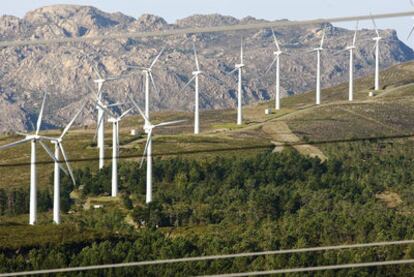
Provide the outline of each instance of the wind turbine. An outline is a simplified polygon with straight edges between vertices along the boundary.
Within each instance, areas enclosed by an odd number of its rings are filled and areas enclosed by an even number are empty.
[[[39,135],[40,130],[43,116],[47,93],[45,93],[43,99],[37,122],[36,130],[34,134],[21,134],[26,136],[25,138],[15,142],[0,147],[0,151],[6,149],[28,142],[32,143],[31,144],[31,152],[30,175],[30,207],[29,224],[32,225],[36,224],[37,218],[37,179],[36,156],[36,145],[38,141],[44,149],[51,158],[56,162],[58,162],[56,158],[48,147],[43,141],[50,141],[55,139],[53,138]]]
[[[227,74],[231,74],[238,70],[238,97],[237,116],[237,125],[242,125],[243,118],[242,113],[242,71],[245,66],[244,61],[243,39],[241,39],[240,58],[240,64],[235,64],[235,68],[230,72]]]
[[[166,122],[161,123],[154,125],[150,122],[149,118],[144,114],[136,102],[131,98],[133,97],[128,96],[130,100],[137,109],[144,120],[144,129],[147,134],[147,140],[143,154],[143,155],[147,154],[147,163],[146,196],[146,204],[152,202],[152,133],[154,128],[176,124],[187,121],[186,120],[182,120]],[[141,159],[141,168],[144,159]]]
[[[354,76],[353,70],[354,72],[354,51],[356,48],[356,42],[358,30],[358,26],[359,22],[357,21],[354,35],[352,45],[348,46],[345,50],[348,50],[349,52],[350,57],[349,72],[349,101],[353,101],[353,96],[354,84],[353,80]]]
[[[166,48],[162,48],[158,55],[155,58],[152,62],[149,67],[144,67],[134,66],[130,65],[129,68],[132,68],[141,69],[145,77],[145,114],[148,119],[150,118],[149,109],[149,100],[150,80],[155,91],[156,90],[157,90],[153,76],[152,71],[154,65],[155,65],[162,54]]]
[[[371,18],[373,23],[377,36],[372,39],[375,41],[375,47],[374,45],[375,51],[375,91],[377,91],[380,89],[379,70],[379,45],[380,41],[382,38],[379,33],[375,20],[372,16]]]
[[[276,47],[276,51],[272,52],[275,57],[272,62],[267,69],[265,75],[269,72],[275,63],[276,63],[276,75],[275,104],[275,108],[276,110],[280,110],[280,56],[284,53],[281,49],[273,29],[272,28],[272,33],[274,42]]]
[[[120,121],[133,109],[129,109],[123,113],[119,116],[115,114],[106,107],[101,105],[98,103],[97,105],[103,110],[107,113],[110,114],[110,118],[107,120],[113,124],[113,134],[112,157],[112,191],[111,193],[112,197],[116,197],[118,193],[118,165],[117,165],[119,154],[119,127]]]
[[[68,161],[68,158],[64,149],[62,143],[64,137],[70,129],[80,114],[85,106],[87,102],[85,101],[79,110],[65,128],[60,136],[49,141],[55,145],[55,151],[54,155],[55,159],[54,168],[54,189],[53,220],[56,224],[60,224],[60,169],[62,168],[59,161],[60,157],[60,153],[61,153],[66,164],[68,172],[66,170],[62,169],[66,174],[70,176],[74,185],[76,185],[76,182],[73,173],[72,169]],[[53,155],[50,152],[49,155]]]
[[[99,149],[99,169],[102,169],[104,166],[105,148],[104,141],[105,131],[104,127],[105,128],[104,124],[100,124],[100,122],[103,122],[105,118],[104,110],[102,110],[98,105],[97,107],[98,113],[97,124],[98,128],[97,135],[97,146]],[[97,77],[98,78],[93,81],[98,85],[97,101],[98,103],[102,103],[102,90],[103,86],[106,82],[113,81],[121,79],[121,77],[107,77],[100,73],[96,66],[93,66],[94,70]]]
[[[183,90],[194,81],[195,81],[195,101],[194,120],[194,134],[199,134],[200,129],[199,126],[199,75],[203,74],[203,73],[200,69],[199,62],[195,45],[193,44],[193,48],[195,60],[196,67],[196,71],[193,71],[192,74],[193,76],[182,89]]]
[[[323,48],[324,41],[326,33],[326,29],[324,27],[320,45],[319,47],[312,50],[311,52],[316,52],[317,54],[317,68],[316,87],[316,105],[320,105],[321,101],[321,87],[320,83],[321,73],[321,53],[324,49]]]

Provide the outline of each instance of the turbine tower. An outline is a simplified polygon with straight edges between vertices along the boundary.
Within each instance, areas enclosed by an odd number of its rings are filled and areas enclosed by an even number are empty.
[[[104,112],[98,105],[97,107],[98,113],[97,124],[98,128],[97,135],[97,146],[99,149],[99,169],[102,169],[104,166],[105,148],[104,141],[105,131],[104,127],[105,128],[104,124],[100,124],[100,122],[103,122],[105,118]],[[107,77],[100,73],[96,66],[93,66],[94,70],[97,77],[98,78],[93,81],[98,85],[98,94],[97,92],[98,103],[102,103],[102,90],[103,86],[106,82],[113,81],[121,79],[121,77]]]
[[[245,67],[244,60],[244,59],[243,39],[241,39],[240,58],[240,64],[235,64],[235,68],[230,72],[227,74],[231,74],[238,70],[238,93],[237,118],[237,125],[242,125],[243,121],[242,108],[242,76],[243,68]]]
[[[356,42],[358,30],[358,20],[357,23],[353,39],[352,45],[349,46],[345,49],[349,51],[350,58],[349,69],[349,94],[348,101],[353,101],[354,80],[354,51],[356,48]]]
[[[375,51],[375,91],[377,91],[380,89],[379,70],[379,44],[381,39],[382,41],[382,37],[380,37],[379,31],[376,24],[375,20],[372,16],[371,18],[373,23],[377,36],[372,39],[375,41],[375,47],[374,45]]]
[[[113,126],[113,134],[112,157],[112,187],[111,196],[113,197],[117,197],[118,191],[118,168],[119,146],[119,127],[120,121],[133,109],[129,109],[123,113],[119,116],[115,114],[106,107],[101,105],[98,102],[98,104],[102,110],[103,110],[111,116],[108,120]]]
[[[153,125],[140,108],[137,104],[132,98],[133,97],[128,96],[133,104],[137,109],[144,120],[145,123],[143,128],[147,134],[147,141],[144,150],[143,154],[143,158],[140,165],[142,168],[143,161],[146,153],[147,159],[146,194],[146,204],[152,202],[152,133],[154,128],[176,124],[187,121],[186,120],[182,120],[166,122]]]
[[[276,51],[273,52],[274,58],[272,62],[267,69],[265,73],[265,75],[269,72],[275,63],[276,63],[276,75],[275,96],[275,108],[276,110],[280,110],[280,56],[285,53],[281,50],[281,49],[273,29],[272,28],[272,32],[274,43],[275,43]]]
[[[194,81],[195,81],[195,100],[194,121],[194,134],[199,134],[200,130],[199,115],[199,75],[202,75],[203,73],[200,69],[199,62],[195,45],[193,44],[193,48],[195,60],[196,67],[196,71],[193,71],[192,74],[193,76],[182,89],[183,90],[188,86]]]
[[[323,48],[324,41],[326,32],[326,29],[323,29],[322,39],[321,40],[320,45],[319,47],[312,50],[312,52],[316,52],[317,54],[317,67],[316,86],[316,105],[320,105],[321,101],[321,86],[320,82],[321,76],[321,54],[324,49]]]
[[[76,185],[76,181],[66,153],[63,147],[62,142],[64,137],[70,129],[82,111],[86,104],[86,100],[79,110],[65,128],[60,136],[49,141],[55,145],[55,150],[54,157],[55,155],[54,170],[54,190],[53,213],[53,220],[55,224],[60,224],[61,221],[60,216],[60,170],[62,169],[63,172],[70,176],[74,185]],[[61,167],[60,157],[60,153],[61,153],[66,164],[68,172]]]
[[[36,156],[36,146],[38,141],[44,149],[51,158],[56,162],[58,162],[56,158],[50,149],[43,141],[50,141],[55,139],[53,138],[39,135],[41,127],[44,110],[47,94],[45,92],[43,99],[37,122],[36,130],[34,134],[23,134],[25,138],[15,142],[0,147],[0,151],[1,150],[7,149],[30,141],[31,147],[31,151],[30,174],[30,205],[29,224],[32,225],[36,224],[37,218],[37,179]]]
[[[154,89],[155,90],[157,90],[153,76],[152,71],[153,68],[162,54],[166,48],[162,48],[158,55],[154,59],[149,67],[142,67],[130,65],[129,68],[141,69],[145,77],[145,114],[148,119],[150,118],[149,109],[149,100],[150,82],[151,82]]]

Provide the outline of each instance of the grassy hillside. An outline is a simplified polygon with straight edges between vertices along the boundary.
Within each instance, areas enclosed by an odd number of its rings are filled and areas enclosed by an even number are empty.
[[[381,136],[395,136],[414,133],[413,112],[413,101],[409,98],[414,89],[414,62],[392,67],[381,73],[381,83],[383,90],[374,97],[368,97],[368,92],[372,90],[373,77],[366,77],[356,81],[355,101],[351,104],[347,100],[348,88],[346,84],[322,90],[322,106],[314,106],[314,91],[282,99],[282,110],[272,115],[264,116],[264,109],[273,106],[273,101],[266,102],[246,107],[244,111],[246,124],[240,128],[234,124],[236,116],[235,110],[205,111],[201,113],[202,135],[192,136],[193,113],[166,112],[153,114],[154,122],[186,118],[187,122],[176,127],[161,128],[155,131],[154,146],[154,155],[166,158],[171,154],[184,152],[186,157],[196,158],[208,156],[225,155],[234,148],[244,148],[265,147],[277,143],[298,143],[305,141],[319,142],[329,140],[354,139]],[[26,144],[18,147],[2,151],[0,155],[0,188],[28,188],[29,178],[30,144]],[[75,169],[87,166],[97,170],[97,160],[98,151],[93,143],[94,129],[75,129],[67,135],[64,145]],[[132,137],[128,134],[133,127],[142,133],[142,120],[137,116],[129,116],[121,123],[121,156],[132,157],[124,160],[138,160],[143,150],[145,136]],[[38,159],[40,163],[38,173],[40,187],[46,187],[53,169],[51,161],[44,151],[38,145]],[[108,123],[106,127],[107,164],[110,164],[112,137],[112,127]],[[278,125],[280,121],[288,125],[290,138],[285,141],[279,130],[286,135],[286,130]],[[18,140],[18,136],[0,137],[0,145]],[[54,136],[60,132],[48,131],[42,134]],[[311,154],[317,150],[303,149],[303,153]],[[245,155],[253,151],[254,150],[246,150]],[[216,153],[209,150],[223,150]]]

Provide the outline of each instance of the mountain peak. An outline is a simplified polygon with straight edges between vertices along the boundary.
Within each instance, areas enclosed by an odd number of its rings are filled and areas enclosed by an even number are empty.
[[[60,4],[62,5],[56,5],[46,6],[29,12],[25,15],[24,19],[35,25],[52,24],[60,25],[64,22],[70,22],[73,24],[82,25],[87,28],[106,28],[121,24],[126,24],[134,20],[133,18],[120,13],[106,13],[92,6],[70,5]]]
[[[199,14],[195,14],[197,15],[190,16],[176,21],[176,24],[180,27],[211,27],[225,25],[233,25],[239,23],[239,21],[237,18],[230,16],[226,16],[218,14],[209,14],[205,15]]]
[[[155,15],[149,14],[143,14],[134,22],[132,27],[141,31],[159,30],[160,29],[164,28],[169,25],[168,24],[164,18]]]

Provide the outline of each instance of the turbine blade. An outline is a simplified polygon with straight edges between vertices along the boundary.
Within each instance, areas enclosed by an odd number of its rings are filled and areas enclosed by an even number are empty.
[[[193,48],[194,54],[196,65],[197,71],[201,71],[200,70],[199,62],[196,49],[194,42],[193,44]]]
[[[349,50],[345,48],[345,49],[340,50],[332,54],[335,56],[344,52],[348,51]]]
[[[377,34],[377,37],[381,36],[379,34],[379,33],[375,20],[373,16],[372,15],[371,13],[370,16],[371,14],[371,19],[373,23],[373,25]]]
[[[143,112],[142,111],[140,107],[138,105],[130,95],[128,95],[128,97],[133,105],[135,106],[145,121],[149,123],[150,122]]]
[[[157,95],[158,94],[159,96],[159,92],[155,84],[154,77],[153,79],[153,75],[150,71],[149,74],[150,77],[151,83]]]
[[[99,79],[104,79],[104,78],[98,69],[96,65],[93,65],[93,70],[94,68],[95,73]]]
[[[43,99],[42,103],[41,108],[37,122],[36,135],[39,133],[41,126],[42,120],[44,109],[46,99],[47,95],[47,93],[45,93]]]
[[[14,133],[21,136],[25,136],[25,137],[29,135],[26,133],[20,132],[16,132]]]
[[[375,51],[378,46],[379,48],[379,42],[380,41],[376,40],[373,48],[373,51]]]
[[[277,58],[276,56],[266,70],[264,74],[265,77],[269,72],[277,60]]]
[[[237,66],[236,68],[235,68],[231,71],[226,73],[227,75],[231,75],[232,74],[238,70]]]
[[[125,105],[125,103],[121,103],[117,102],[118,103],[115,103],[107,105],[107,107],[115,107]]]
[[[144,70],[145,68],[146,67],[134,65],[127,65],[127,68],[134,69]]]
[[[321,50],[322,49],[324,44],[325,37],[326,33],[326,29],[324,27],[322,37],[320,45]]]
[[[104,112],[108,113],[113,117],[115,117],[114,113],[106,107],[99,102],[101,101],[99,101],[96,103],[98,107],[102,109]]]
[[[116,145],[117,149],[117,153],[118,157],[116,158],[119,158],[120,148],[120,139],[119,130],[119,126],[120,122],[118,122],[118,124],[116,126],[116,133],[117,131],[116,136],[117,141]]]
[[[87,78],[83,78],[85,79],[85,83],[88,89],[94,94],[96,100],[97,99],[98,99],[99,96],[98,95],[96,92],[96,90],[97,89],[93,88],[92,87],[86,79]]]
[[[176,124],[188,121],[186,120],[176,120],[178,121],[174,121],[166,122],[155,125],[153,126],[156,127],[167,126]]]
[[[244,55],[243,42],[243,38],[241,38],[241,46],[240,59],[242,65],[244,61]]]
[[[73,172],[72,168],[69,162],[68,156],[67,156],[62,144],[60,143],[59,142],[59,147],[62,154],[68,170],[70,176],[74,185],[76,186],[76,181]]]
[[[39,141],[41,145],[47,153],[52,159],[53,160],[57,163],[59,167],[64,173],[68,175],[68,172],[66,170],[57,159],[54,154],[48,146],[41,140],[39,140]]]
[[[196,77],[196,75],[194,75],[185,85],[180,91],[180,93],[186,89],[192,82]]]
[[[278,41],[274,32],[273,28],[271,29],[272,31],[272,33],[275,45],[278,51],[281,51]]]
[[[16,146],[27,142],[31,140],[26,138],[25,139],[19,140],[19,141],[8,144],[1,146],[0,145],[0,150],[2,150]]]
[[[146,155],[149,143],[152,137],[152,129],[153,131],[152,127],[147,135],[147,141],[144,149],[143,156],[140,163],[140,168],[142,168],[143,162],[145,158],[145,154]]]
[[[132,111],[132,108],[129,109],[120,115],[119,118],[121,120],[123,118]]]
[[[165,49],[165,47],[163,47],[159,53],[153,61],[149,68],[149,69],[153,69],[152,68],[156,63],[164,51]]]
[[[414,31],[414,26],[413,26],[407,38],[407,40],[410,39]]]
[[[364,59],[361,55],[357,49],[354,51],[354,53],[358,59],[362,60],[363,62]]]
[[[357,35],[358,31],[359,21],[357,21],[356,25],[355,34],[354,32],[353,42],[352,46],[355,47],[356,43]]]
[[[81,107],[76,114],[72,119],[68,125],[66,127],[62,133],[60,137],[61,140],[69,130],[80,114],[84,108],[87,102],[86,100],[82,105]]]

